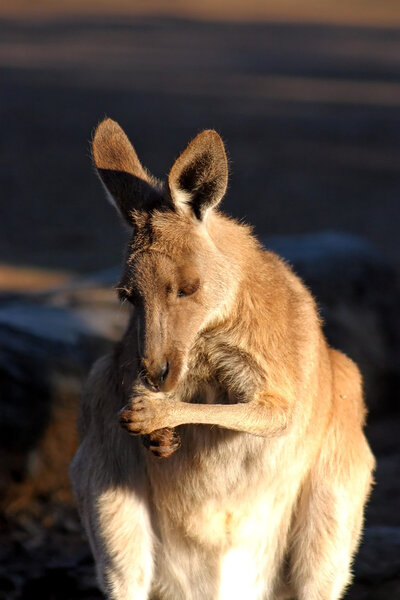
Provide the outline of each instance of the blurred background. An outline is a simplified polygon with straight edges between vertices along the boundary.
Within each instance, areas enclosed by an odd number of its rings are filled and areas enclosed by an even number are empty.
[[[127,237],[113,208],[107,203],[91,164],[89,143],[95,126],[105,115],[121,123],[146,168],[163,179],[177,156],[200,130],[214,127],[225,141],[230,161],[230,184],[222,209],[251,224],[263,241],[289,259],[317,296],[330,341],[356,359],[363,372],[370,415],[368,434],[378,459],[377,485],[368,510],[366,538],[356,570],[356,582],[347,597],[357,599],[394,598],[400,591],[400,466],[398,392],[400,380],[400,242],[400,0],[338,0],[329,3],[318,0],[232,0],[66,1],[1,0],[0,17],[0,487],[4,492],[0,553],[5,566],[0,572],[0,600],[23,598],[98,598],[90,555],[76,518],[65,468],[76,446],[75,425],[80,386],[92,361],[119,337],[127,316],[115,303],[113,288]]]
[[[400,129],[400,6],[398,1],[286,2],[269,1],[181,2],[177,0],[141,2],[18,2],[3,0],[0,36],[0,177],[2,192],[0,228],[0,259],[3,264],[26,265],[82,272],[116,264],[121,256],[121,230],[116,216],[105,200],[90,163],[89,142],[94,126],[106,115],[118,121],[126,130],[145,165],[156,175],[164,178],[177,155],[200,129],[217,128],[227,145],[231,163],[230,187],[223,209],[253,224],[258,234],[290,234],[332,229],[361,234],[399,265]]]

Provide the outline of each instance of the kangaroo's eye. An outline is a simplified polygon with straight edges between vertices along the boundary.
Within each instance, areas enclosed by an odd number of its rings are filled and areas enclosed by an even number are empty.
[[[193,295],[199,288],[200,286],[200,282],[198,279],[194,282],[190,283],[184,285],[179,288],[177,293],[177,297],[181,298]]]
[[[128,289],[122,288],[121,290],[121,287],[118,291],[118,295],[121,302],[128,302],[133,305],[134,305],[138,304],[138,300],[139,298],[138,294],[134,291]]]
[[[119,300],[123,303],[129,300],[129,295],[126,291],[125,289],[118,289],[118,296]]]

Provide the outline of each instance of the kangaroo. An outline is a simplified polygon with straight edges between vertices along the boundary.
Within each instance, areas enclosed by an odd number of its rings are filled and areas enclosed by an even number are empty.
[[[282,259],[262,247],[248,228],[216,210],[227,189],[228,170],[224,144],[216,132],[208,129],[195,137],[175,162],[164,185],[143,168],[128,138],[117,123],[107,118],[97,127],[92,144],[94,162],[107,194],[132,231],[118,292],[121,299],[132,304],[131,317],[124,336],[112,353],[96,361],[85,386],[79,416],[80,445],[69,469],[81,517],[91,545],[100,585],[109,600],[338,600],[351,580],[351,564],[360,539],[364,508],[370,489],[375,461],[362,431],[366,414],[359,371],[350,358],[328,346],[312,294]]]

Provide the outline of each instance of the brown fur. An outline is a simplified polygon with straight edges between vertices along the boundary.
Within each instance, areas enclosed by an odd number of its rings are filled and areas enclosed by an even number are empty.
[[[264,251],[248,229],[215,211],[227,185],[227,164],[222,141],[214,131],[201,132],[174,163],[165,188],[145,172],[124,133],[115,122],[107,120],[98,127],[93,143],[94,160],[109,194],[133,230],[118,293],[133,304],[132,317],[124,337],[113,353],[97,362],[88,380],[81,407],[80,426],[81,445],[71,466],[71,475],[83,521],[95,556],[100,581],[109,598],[121,600],[155,598],[162,600],[272,600],[295,597],[299,600],[339,600],[349,582],[351,562],[360,537],[364,504],[369,492],[374,461],[362,431],[365,415],[359,371],[352,361],[326,344],[312,296],[287,265],[273,253]],[[146,446],[165,459],[159,460],[140,445],[136,435],[143,435]]]

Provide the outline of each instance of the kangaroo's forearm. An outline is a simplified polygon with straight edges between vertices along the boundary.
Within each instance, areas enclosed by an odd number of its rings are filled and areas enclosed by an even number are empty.
[[[165,428],[174,428],[179,425],[190,424],[198,424],[213,425],[232,430],[263,436],[270,436],[279,434],[286,430],[291,420],[292,408],[292,403],[277,395],[269,394],[261,394],[248,402],[232,404],[202,404],[174,401],[162,394],[145,390],[144,394],[132,397],[129,405],[125,406],[120,413],[120,421],[122,426],[134,435],[147,435]],[[164,442],[160,441],[163,447]]]
[[[149,394],[132,398],[131,403],[120,412],[120,424],[133,435],[148,434],[160,429],[192,424],[203,425],[212,425],[255,435],[266,436],[276,435],[286,430],[291,420],[291,411],[287,403],[283,399],[272,396],[264,396],[246,403],[230,404],[192,404],[184,402],[175,402],[156,394]]]
[[[169,426],[173,427],[185,424],[201,424],[214,425],[229,429],[262,436],[274,435],[282,432],[287,428],[290,419],[288,410],[270,406],[265,401],[252,401],[248,403],[228,404],[229,405],[177,403],[167,409]]]

